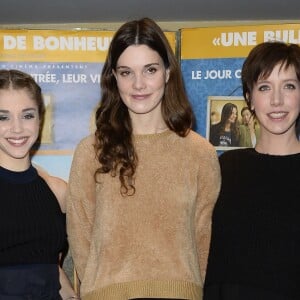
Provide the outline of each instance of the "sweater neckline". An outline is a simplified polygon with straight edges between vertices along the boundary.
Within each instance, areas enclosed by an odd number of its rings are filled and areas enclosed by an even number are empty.
[[[3,179],[8,182],[21,184],[30,182],[37,178],[38,174],[36,169],[31,165],[30,166],[27,170],[23,171],[14,171],[7,169],[3,168],[5,167],[0,166],[0,178]]]
[[[249,148],[250,152],[251,152],[257,156],[261,157],[278,158],[282,158],[282,159],[286,158],[290,158],[300,156],[300,153],[295,153],[291,154],[281,155],[265,153],[258,152],[255,148]]]
[[[136,141],[150,139],[157,139],[159,138],[168,136],[172,134],[174,132],[169,129],[166,130],[158,133],[148,134],[136,134],[135,133],[134,138]]]

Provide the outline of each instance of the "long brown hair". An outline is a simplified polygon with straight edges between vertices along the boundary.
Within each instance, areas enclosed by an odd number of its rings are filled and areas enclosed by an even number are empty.
[[[125,49],[132,45],[146,45],[150,48],[158,53],[163,60],[165,68],[169,70],[169,79],[165,87],[165,92],[162,101],[162,116],[169,129],[175,132],[180,136],[186,136],[192,125],[193,119],[193,115],[191,107],[186,95],[179,65],[173,52],[161,28],[152,20],[148,18],[131,21],[126,23],[120,27],[113,37],[101,75],[101,86],[102,96],[100,105],[96,112],[96,132],[97,144],[95,145],[98,158],[101,165],[95,174],[95,178],[100,173],[111,173],[112,176],[119,176],[121,187],[120,191],[122,195],[129,195],[134,194],[135,190],[134,185],[134,176],[138,161],[133,142],[132,135],[132,125],[128,110],[120,97],[113,71],[115,71],[118,59]]]

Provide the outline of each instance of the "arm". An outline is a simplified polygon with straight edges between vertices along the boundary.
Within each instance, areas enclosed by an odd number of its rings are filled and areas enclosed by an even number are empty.
[[[77,147],[74,155],[72,164],[67,192],[67,229],[70,248],[71,253],[80,282],[82,280],[89,255],[90,243],[95,211],[95,190],[96,186],[94,178],[94,173],[96,169],[97,162],[95,157],[95,153],[91,138],[83,140]]]
[[[220,146],[220,138],[221,124],[219,121],[219,123],[211,125],[210,128],[209,138],[209,142],[214,146]]]
[[[248,147],[247,145],[247,141],[246,139],[247,133],[245,125],[240,125],[239,128],[239,146],[242,147]]]
[[[62,212],[65,213],[66,211],[65,207],[66,205],[65,197],[66,195],[67,183],[62,179],[58,177],[52,176],[39,166],[35,166],[39,175],[43,178],[50,188],[55,195],[60,206]]]
[[[46,181],[48,185],[55,195],[58,201],[60,206],[63,213],[65,213],[65,200],[67,185],[65,181],[57,177],[52,176],[49,174],[44,170],[38,167],[37,168],[38,172],[41,177]],[[74,291],[70,282],[67,276],[59,264],[59,280],[61,285],[60,294],[63,300],[72,299],[79,299],[79,298]],[[61,259],[61,254],[60,257]]]
[[[196,222],[195,226],[196,230],[196,235],[198,250],[200,269],[202,280],[204,282],[206,271],[209,248],[210,244],[211,232],[211,222],[212,212],[219,193],[221,182],[220,169],[218,159],[215,150],[210,147],[209,148],[203,147],[203,151],[208,151],[206,157],[202,157],[202,161],[199,167],[198,178],[198,188],[197,203],[195,217]]]
[[[63,269],[59,266],[59,278],[61,286],[60,292],[60,296],[61,296],[63,300],[80,299],[73,289],[69,280],[66,274]]]

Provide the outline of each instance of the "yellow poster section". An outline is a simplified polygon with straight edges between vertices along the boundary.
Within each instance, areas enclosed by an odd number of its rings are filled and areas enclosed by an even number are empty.
[[[10,62],[14,61],[39,62],[104,62],[112,38],[115,32],[111,31],[77,31],[39,30],[0,30],[0,61]],[[174,51],[176,47],[176,36],[175,32],[165,32],[166,35]]]
[[[262,42],[269,41],[282,41],[288,43],[300,44],[300,24],[278,24],[276,25],[252,25],[242,26],[218,27],[183,29],[181,31],[181,59],[214,58],[246,57],[251,49],[256,45]]]

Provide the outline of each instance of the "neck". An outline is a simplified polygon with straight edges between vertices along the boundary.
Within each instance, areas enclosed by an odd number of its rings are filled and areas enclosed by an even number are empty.
[[[145,128],[140,128],[136,130],[134,128],[133,133],[133,134],[138,135],[143,135],[152,134],[161,133],[167,130],[168,128],[167,126],[163,126],[161,127]]]
[[[9,170],[18,172],[27,170],[29,167],[31,163],[29,159],[13,159],[15,158],[7,159],[2,159],[1,155],[0,157],[0,165],[4,168]]]
[[[230,131],[231,129],[231,123],[230,122],[226,122],[224,129],[226,131]]]
[[[281,135],[265,136],[262,134],[259,139],[255,148],[258,152],[267,154],[276,155],[288,155],[293,154],[300,153],[300,143],[297,139],[297,138],[295,134],[291,135]]]
[[[161,115],[157,117],[152,116],[148,115],[141,114],[139,115],[135,115],[131,117],[132,124],[133,130],[133,134],[139,135],[160,133],[167,130],[168,128]]]

